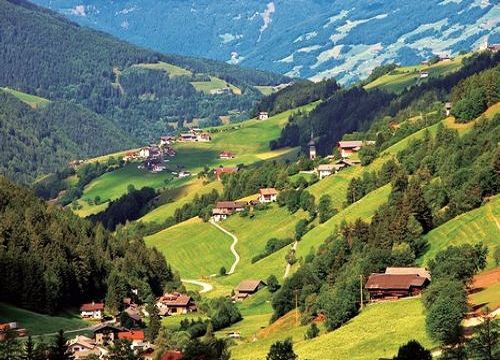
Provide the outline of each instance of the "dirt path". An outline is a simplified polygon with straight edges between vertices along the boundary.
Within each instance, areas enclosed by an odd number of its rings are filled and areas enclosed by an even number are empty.
[[[230,249],[235,258],[235,260],[230,269],[227,273],[229,275],[234,273],[237,265],[238,264],[240,260],[240,256],[239,255],[236,251],[235,247],[238,242],[238,238],[233,234],[228,231],[212,220],[210,220],[210,223],[215,227],[224,233],[228,235],[233,239],[233,243],[230,247]]]
[[[182,282],[185,283],[196,285],[202,287],[202,289],[199,294],[203,293],[207,293],[213,290],[213,285],[212,285],[208,283],[196,280],[186,279],[181,279]]]
[[[284,276],[282,277],[285,279],[287,278],[291,269],[291,265],[287,262],[287,263]],[[292,246],[292,250],[294,250],[296,252],[298,244],[298,243],[296,240]]]

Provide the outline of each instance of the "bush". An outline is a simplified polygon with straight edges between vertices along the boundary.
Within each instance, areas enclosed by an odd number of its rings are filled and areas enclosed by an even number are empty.
[[[308,329],[305,334],[305,340],[312,339],[318,336],[320,331],[317,325],[313,322]]]
[[[266,360],[295,360],[299,357],[293,352],[293,343],[290,337],[282,342],[278,341],[271,346],[268,354],[267,355]]]
[[[276,292],[281,286],[280,285],[275,275],[271,274],[267,279],[267,284],[268,290],[272,293]]]
[[[410,340],[409,342],[399,347],[398,354],[392,359],[397,360],[432,360],[432,356],[431,351],[424,348],[418,341],[414,340]]]

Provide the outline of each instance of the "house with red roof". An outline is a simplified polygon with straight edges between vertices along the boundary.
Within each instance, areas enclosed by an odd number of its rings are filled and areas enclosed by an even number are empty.
[[[226,174],[234,174],[238,172],[238,168],[234,167],[219,167],[214,170],[214,173],[217,179],[218,180],[220,181],[223,175]]]
[[[181,360],[183,359],[183,355],[180,351],[168,350],[170,351],[166,351],[161,357],[160,360]]]
[[[227,219],[227,217],[232,215],[236,212],[242,212],[248,204],[244,202],[226,201],[221,201],[217,202],[215,207],[212,211],[212,216],[215,222]]]
[[[99,303],[91,302],[93,303],[88,303],[84,304],[80,307],[81,317],[83,318],[100,320],[103,318],[104,310],[104,303]]]
[[[405,274],[400,272],[396,274],[389,274],[385,273],[381,274],[371,274],[364,288],[369,292],[370,300],[389,299],[398,299],[404,297],[414,296],[419,295],[422,291],[430,282],[429,278],[425,276],[421,276],[417,274]]]
[[[338,142],[338,149],[342,158],[347,158],[358,152],[363,146],[368,145],[374,145],[376,141],[342,141]]]
[[[172,293],[167,293],[160,297],[156,305],[159,310],[160,316],[167,316],[172,315],[185,314],[196,311],[196,305],[191,297],[185,294],[181,294],[177,292]]]
[[[227,160],[235,158],[235,156],[232,152],[226,151],[224,151],[219,154],[219,158],[222,160]]]

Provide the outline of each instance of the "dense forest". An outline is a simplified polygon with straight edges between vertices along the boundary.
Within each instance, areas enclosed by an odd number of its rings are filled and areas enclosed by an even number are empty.
[[[451,98],[455,100],[464,92],[457,89],[454,94],[450,94],[451,90],[463,80],[484,70],[494,68],[500,61],[500,53],[493,54],[488,52],[484,52],[464,59],[462,68],[456,72],[440,78],[434,78],[425,83],[408,89],[400,95],[396,96],[377,89],[367,91],[359,86],[348,89],[339,90],[308,114],[295,114],[291,116],[279,139],[271,142],[271,148],[300,145],[305,149],[307,143],[310,139],[311,131],[317,138],[317,149],[319,154],[324,155],[331,154],[333,149],[344,134],[355,131],[365,130],[365,133],[357,135],[370,139],[376,140],[380,143],[386,141],[395,141],[385,119],[394,118],[401,114],[408,115],[405,111],[410,108],[412,104],[421,103],[425,104],[429,101],[443,103]],[[473,86],[471,92],[467,97],[477,98],[479,103],[472,111],[476,114],[483,112],[487,104],[491,104],[498,80],[495,72],[484,76],[490,79],[486,88],[477,89]],[[466,99],[465,104],[457,101],[457,113],[471,104]],[[469,86],[476,82],[475,78],[471,78],[462,88]],[[401,121],[408,117],[400,116]]]
[[[154,249],[147,249],[142,238],[128,232],[119,231],[113,236],[101,226],[96,226],[89,221],[78,218],[69,211],[53,207],[49,207],[26,189],[13,184],[3,177],[0,177],[0,274],[0,300],[40,312],[54,313],[69,306],[81,305],[81,302],[106,299],[106,305],[111,309],[117,309],[121,304],[123,297],[129,295],[132,289],[139,289],[140,301],[150,301],[163,292],[166,286],[180,286],[180,282],[166,262],[162,254]]]
[[[115,151],[124,147],[130,147],[134,145],[127,135],[112,122],[86,109],[79,105],[64,101],[54,101],[43,107],[33,109],[13,96],[0,90],[0,173],[20,183],[30,183],[40,176],[66,167],[69,161]]]
[[[283,76],[245,69],[222,63],[160,54],[125,43],[102,33],[81,27],[48,10],[42,9],[23,0],[12,1],[0,0],[0,36],[3,45],[0,50],[0,84],[53,100],[72,100],[112,120],[136,141],[145,142],[162,134],[176,124],[195,118],[216,118],[221,115],[227,115],[230,110],[243,113],[251,110],[261,95],[253,85],[275,85],[289,80]],[[189,76],[169,77],[166,72],[131,68],[136,63],[155,63],[161,61],[170,62],[188,69],[196,75],[216,75],[240,87],[243,95],[210,95],[195,91],[190,83],[193,79]]]

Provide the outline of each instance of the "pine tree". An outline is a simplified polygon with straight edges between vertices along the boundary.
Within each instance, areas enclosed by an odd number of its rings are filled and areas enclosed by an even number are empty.
[[[149,320],[149,325],[147,331],[148,339],[151,343],[152,342],[156,339],[161,328],[161,319],[159,313],[158,307],[154,304],[149,304],[147,307],[147,313],[148,311],[150,317]]]
[[[70,351],[68,349],[67,340],[64,335],[64,330],[60,329],[56,337],[52,346],[50,347],[49,360],[73,360],[74,358]]]

